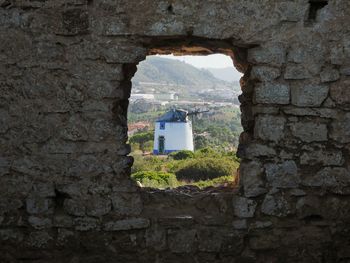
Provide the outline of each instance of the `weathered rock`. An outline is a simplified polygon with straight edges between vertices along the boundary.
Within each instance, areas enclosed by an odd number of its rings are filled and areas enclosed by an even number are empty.
[[[314,187],[320,187],[329,190],[334,193],[341,194],[346,194],[350,193],[350,173],[347,169],[339,167],[334,168],[326,167],[318,172],[314,175],[310,175],[304,179],[302,183],[307,186]]]
[[[94,216],[98,216],[96,217],[102,216],[108,214],[111,210],[111,203],[110,199],[104,198],[94,197],[87,201],[86,210],[87,215]]]
[[[269,45],[264,47],[260,47],[254,48],[249,50],[248,55],[248,61],[256,64],[261,63],[269,64],[278,66],[282,65],[285,61],[286,52],[284,47],[283,44],[279,43],[272,43]]]
[[[87,231],[91,230],[96,229],[99,227],[99,222],[97,219],[89,217],[79,217],[74,220],[74,222],[75,230],[80,231]]]
[[[65,199],[64,202],[63,206],[66,212],[71,215],[76,216],[84,216],[86,213],[86,208],[85,204],[82,200],[76,199]]]
[[[265,165],[266,173],[266,178],[269,184],[274,187],[281,188],[293,188],[298,187],[299,182],[300,184],[300,179],[298,175],[298,170],[295,162],[290,160],[284,162],[280,164],[267,164]]]
[[[332,82],[338,80],[340,77],[339,71],[337,69],[329,67],[325,67],[321,72],[320,74],[321,82]]]
[[[350,113],[347,113],[340,115],[337,119],[332,122],[329,137],[330,135],[330,138],[336,141],[343,143],[349,143],[350,141]]]
[[[292,134],[296,137],[305,142],[318,142],[327,141],[328,132],[327,127],[325,124],[320,124],[308,122],[303,123],[299,122],[291,124],[291,128]]]
[[[333,83],[330,88],[330,94],[331,98],[335,101],[336,104],[349,108],[350,108],[350,90],[349,88],[350,84],[350,80],[346,79],[344,80],[343,80]]]
[[[284,117],[275,116],[267,115],[257,116],[256,121],[254,133],[256,138],[277,142],[283,139],[285,126],[286,121]]]
[[[223,238],[223,234],[219,229],[215,228],[202,228],[197,231],[198,241],[199,245],[198,246],[199,251],[210,252],[219,252],[221,249]]]
[[[305,165],[312,165],[321,164],[325,166],[330,166],[334,165],[336,166],[340,166],[344,163],[344,159],[341,151],[339,150],[314,149],[312,148],[307,151],[303,152],[300,157],[300,164]]]
[[[296,209],[297,213],[300,218],[305,218],[310,217],[321,216],[321,210],[320,208],[321,204],[319,198],[314,196],[306,196],[308,197],[303,197],[298,200],[296,204]]]
[[[254,66],[251,72],[251,77],[260,81],[272,81],[279,77],[280,75],[280,69],[272,67],[264,66]]]
[[[268,228],[272,226],[274,224],[270,221],[257,221],[253,223],[250,226],[251,229],[257,229]]]
[[[254,250],[266,250],[275,249],[279,247],[280,246],[279,237],[272,234],[263,234],[265,235],[258,236],[254,236],[249,239],[249,243],[251,248]]]
[[[130,219],[126,219],[117,221],[107,222],[104,227],[105,230],[108,231],[119,231],[123,230],[140,229],[147,228],[150,224],[149,220],[144,218],[128,218]]]
[[[255,144],[250,143],[245,150],[245,158],[249,158],[265,156],[269,157],[274,156],[276,155],[276,151],[272,148],[262,144],[258,144],[254,143]]]
[[[48,247],[50,242],[52,242],[53,238],[47,231],[41,230],[39,231],[31,232],[29,235],[27,240],[26,241],[27,245],[34,248],[46,248]]]
[[[146,231],[145,237],[146,241],[146,245],[153,248],[157,251],[162,251],[166,249],[166,231],[161,227],[160,227],[156,224],[154,225],[153,225],[149,228]]]
[[[266,196],[262,204],[261,209],[262,213],[268,215],[280,217],[284,217],[291,213],[292,211],[289,204],[285,198],[283,196],[279,195],[266,195]]]
[[[297,85],[291,87],[291,92],[292,104],[297,106],[304,107],[316,107],[320,106],[327,97],[329,89],[328,86],[322,85],[307,85],[303,86]]]
[[[192,229],[188,230],[184,229],[185,230],[172,230],[168,231],[168,244],[169,248],[172,252],[179,253],[187,253],[191,252],[194,248],[195,243],[196,231],[197,230]]]
[[[257,204],[255,201],[247,198],[241,197],[236,197],[233,201],[233,207],[235,216],[242,218],[250,218],[254,216],[255,211]]]
[[[113,210],[122,215],[139,215],[142,210],[142,202],[139,194],[135,193],[117,193],[112,196],[112,200]]]
[[[39,229],[47,228],[52,226],[52,220],[48,218],[42,218],[34,216],[30,216],[28,219],[29,222],[34,228]]]
[[[251,162],[247,163],[241,163],[239,172],[240,176],[241,183],[243,186],[244,191],[244,195],[247,197],[253,197],[258,196],[264,193],[267,191],[264,186],[263,181],[261,177],[262,175],[263,169],[260,163],[254,162]]]
[[[241,219],[243,220],[235,220],[232,222],[233,228],[238,229],[238,230],[241,229],[246,229],[247,227],[247,220],[245,219]]]
[[[50,199],[45,198],[36,196],[31,196],[26,199],[26,209],[28,213],[33,214],[45,214],[52,213],[52,206],[51,208],[52,203]]]
[[[265,82],[261,84],[260,84],[255,87],[255,103],[272,104],[289,104],[290,98],[290,94],[289,87],[286,85],[274,83]]]
[[[298,64],[288,64],[286,68],[286,71],[284,75],[284,78],[288,80],[300,80],[307,79],[311,78],[311,74],[308,72],[307,68],[302,65]]]

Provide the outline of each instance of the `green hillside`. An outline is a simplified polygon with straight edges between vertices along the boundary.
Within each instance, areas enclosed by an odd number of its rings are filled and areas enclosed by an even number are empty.
[[[151,82],[169,84],[183,85],[188,86],[202,86],[207,87],[222,86],[226,86],[230,84],[214,77],[214,75],[207,70],[199,69],[181,61],[157,57],[149,57],[138,65],[138,69],[133,79],[133,83],[146,82]]]

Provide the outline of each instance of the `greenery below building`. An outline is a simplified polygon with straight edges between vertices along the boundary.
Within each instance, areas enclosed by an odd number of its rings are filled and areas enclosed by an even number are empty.
[[[168,156],[152,156],[154,155],[144,156],[141,154],[134,154],[134,164],[132,168],[132,178],[140,183],[143,187],[164,188],[173,188],[185,185],[194,185],[203,188],[210,186],[216,186],[226,184],[232,184],[236,178],[236,174],[239,162],[234,153],[230,152],[226,153],[218,152],[211,148],[205,148],[194,152],[182,151],[173,153]]]

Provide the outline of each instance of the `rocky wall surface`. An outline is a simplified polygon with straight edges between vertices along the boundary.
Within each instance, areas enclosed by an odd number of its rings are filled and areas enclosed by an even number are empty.
[[[141,0],[0,0],[0,262],[305,262],[350,262],[350,2],[346,0],[250,0],[201,1],[197,0]],[[234,189],[215,189],[211,191],[199,191],[195,189],[163,190],[139,189],[129,178],[132,161],[127,143],[127,110],[132,78],[137,64],[149,54],[171,51],[187,54],[219,52],[231,55],[237,68],[246,73],[241,81],[242,91],[240,98],[244,131],[241,136],[238,154],[241,160],[239,185]]]

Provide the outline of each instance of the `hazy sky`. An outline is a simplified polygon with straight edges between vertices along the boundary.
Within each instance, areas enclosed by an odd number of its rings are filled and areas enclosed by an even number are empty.
[[[199,56],[182,56],[164,55],[160,56],[162,57],[179,60],[185,62],[194,66],[198,68],[218,68],[233,67],[233,63],[232,59],[228,56],[221,54],[213,54],[215,55]]]

